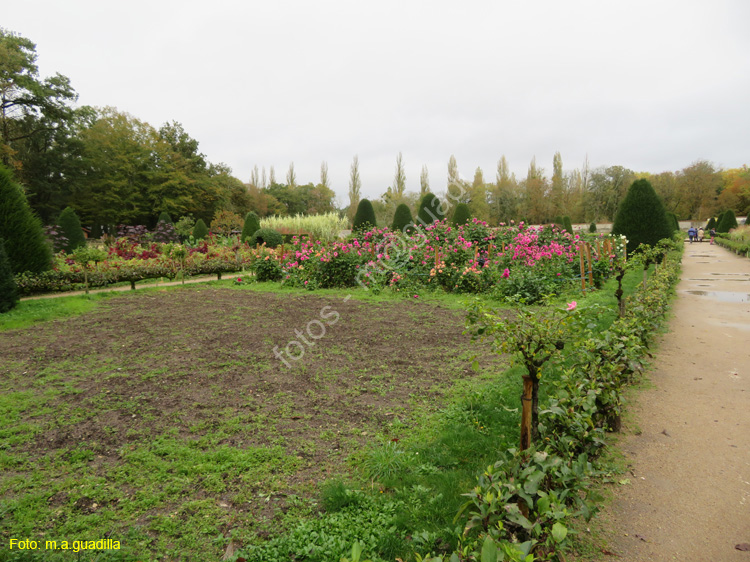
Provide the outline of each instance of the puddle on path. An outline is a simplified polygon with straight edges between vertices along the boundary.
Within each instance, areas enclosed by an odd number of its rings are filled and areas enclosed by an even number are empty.
[[[704,296],[721,302],[740,303],[750,302],[750,294],[737,292],[713,291],[689,290],[684,293],[700,296]]]

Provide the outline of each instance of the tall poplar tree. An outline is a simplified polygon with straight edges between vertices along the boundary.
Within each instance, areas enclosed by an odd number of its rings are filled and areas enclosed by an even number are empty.
[[[429,179],[429,175],[427,166],[423,164],[420,176],[420,198],[430,191]]]
[[[350,203],[349,208],[349,215],[350,219],[353,219],[358,207],[360,201],[361,185],[361,181],[359,167],[358,155],[355,155],[350,169],[349,190],[349,199]]]
[[[394,179],[393,192],[397,199],[401,199],[405,191],[406,187],[406,177],[404,168],[403,161],[402,153],[400,151],[396,160],[396,167]]]

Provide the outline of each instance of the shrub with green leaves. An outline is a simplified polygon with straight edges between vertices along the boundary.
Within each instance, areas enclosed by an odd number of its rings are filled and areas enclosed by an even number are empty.
[[[253,263],[251,268],[255,274],[256,280],[260,282],[275,281],[281,281],[283,274],[283,270],[276,257],[273,253],[267,252],[264,250],[258,258]]]
[[[451,222],[452,224],[457,226],[460,225],[465,225],[472,218],[470,209],[466,203],[460,203],[456,206]]]
[[[66,207],[61,213],[58,219],[57,223],[62,235],[68,240],[63,249],[67,253],[71,253],[77,248],[86,245],[86,241],[79,218],[75,212],[71,207]]]
[[[406,204],[402,203],[398,205],[395,211],[392,227],[392,231],[403,232],[406,227],[413,224],[413,218],[409,208]]]
[[[417,214],[417,222],[422,226],[428,226],[433,224],[436,220],[440,220],[444,218],[444,209],[441,208],[441,204],[438,198],[432,193],[425,194],[420,202]]]
[[[728,233],[730,230],[738,227],[738,225],[735,214],[733,210],[730,209],[722,213],[721,218],[716,227],[716,231],[722,233]]]
[[[667,217],[670,224],[673,230],[673,232],[676,232],[680,230],[679,221],[675,213],[668,211],[667,212]]]
[[[198,220],[193,228],[192,235],[197,240],[201,240],[207,237],[209,233],[208,228],[202,218]]]
[[[14,181],[10,170],[0,164],[0,237],[6,241],[6,250],[10,266],[14,273],[20,273],[28,271],[39,273],[51,269],[52,250],[46,239],[43,227],[39,219],[30,208],[22,187]]]
[[[283,238],[281,234],[273,229],[265,228],[259,228],[249,240],[250,247],[254,247],[258,245],[264,245],[268,248],[275,248],[283,243]]]
[[[258,216],[255,212],[250,211],[246,214],[243,227],[241,234],[241,242],[246,242],[250,240],[253,236],[260,228],[260,220]]]
[[[617,211],[612,230],[613,235],[625,235],[627,239],[627,252],[632,253],[642,243],[654,246],[661,240],[665,238],[671,238],[673,232],[661,200],[648,180],[642,179],[634,181]]]
[[[710,231],[712,228],[716,228],[716,218],[714,217],[710,217],[707,223],[706,230]]]
[[[162,222],[168,224],[173,224],[173,221],[171,217],[168,212],[164,211],[159,215],[157,222],[158,223]]]
[[[597,231],[597,227],[595,222],[592,222],[589,226],[589,232],[592,233],[596,233]]]
[[[4,239],[0,239],[0,313],[4,313],[14,308],[18,301],[18,294],[16,284],[5,249]]]
[[[376,227],[377,223],[374,210],[371,202],[367,199],[362,199],[359,203],[356,213],[354,217],[352,230],[356,232],[363,232]]]

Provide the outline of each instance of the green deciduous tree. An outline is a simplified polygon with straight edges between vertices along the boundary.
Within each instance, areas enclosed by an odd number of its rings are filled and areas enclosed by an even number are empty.
[[[627,239],[627,250],[630,254],[642,243],[654,246],[661,240],[665,238],[671,238],[672,228],[668,220],[662,203],[648,180],[642,179],[634,182],[630,187],[617,212],[611,233],[618,235],[625,235]]]
[[[0,165],[0,237],[6,241],[6,248],[11,268],[16,273],[28,271],[38,273],[50,269],[51,265],[52,252],[50,246],[45,238],[41,222],[33,213],[29,206],[21,186],[15,182],[9,169],[4,166]]]

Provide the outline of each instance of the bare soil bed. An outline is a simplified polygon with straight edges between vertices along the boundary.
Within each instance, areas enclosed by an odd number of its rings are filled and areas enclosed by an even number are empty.
[[[475,376],[468,358],[479,350],[463,333],[464,316],[460,311],[415,301],[363,302],[352,299],[192,286],[180,289],[142,292],[111,298],[91,313],[0,334],[0,393],[6,395],[0,426],[4,443],[1,453],[0,498],[11,508],[0,528],[3,543],[25,531],[30,538],[59,538],[79,527],[91,538],[131,536],[143,548],[171,548],[183,552],[196,548],[195,539],[168,526],[171,519],[194,527],[199,516],[207,538],[238,528],[261,535],[281,520],[297,498],[312,498],[321,479],[344,470],[347,457],[376,437],[393,437],[441,405],[441,397],[457,379]],[[201,458],[218,451],[229,458],[226,470],[200,469]],[[19,511],[25,497],[38,501],[30,521],[21,521]],[[300,360],[279,360],[273,348],[282,354],[292,340],[302,342],[288,347]],[[254,451],[257,467],[242,457],[241,470],[230,459]],[[195,460],[174,451],[194,450]],[[484,364],[498,359],[485,352]],[[85,514],[87,523],[75,523]]]

